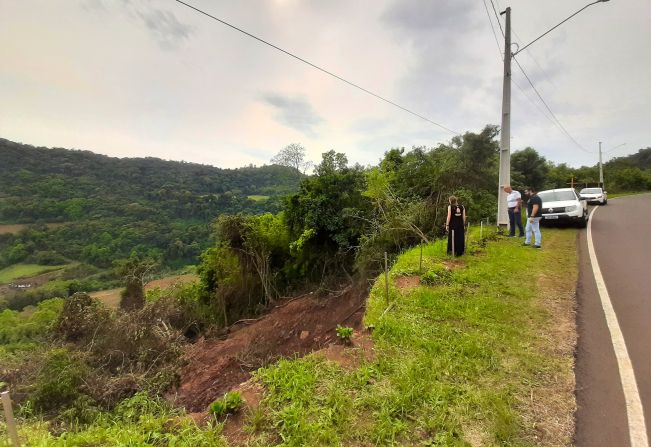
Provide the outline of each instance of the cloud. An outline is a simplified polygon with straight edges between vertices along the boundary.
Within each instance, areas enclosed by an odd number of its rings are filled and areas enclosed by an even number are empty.
[[[323,120],[313,109],[310,103],[304,97],[290,97],[275,93],[266,93],[262,98],[264,102],[275,108],[276,112],[274,118],[279,122],[289,127],[299,131],[310,137],[316,137],[315,127],[319,125]]]
[[[399,0],[387,8],[382,17],[384,21],[411,34],[423,32],[428,33],[451,29],[462,30],[473,25],[466,20],[473,9],[472,0],[458,0],[446,2],[439,2],[428,0],[405,1]]]
[[[97,13],[106,14],[110,13],[109,7],[121,6],[121,11],[145,26],[146,28],[155,39],[161,48],[165,50],[170,50],[178,47],[181,42],[189,38],[194,28],[179,21],[174,13],[164,10],[152,7],[148,2],[128,0],[123,0],[119,3],[110,3],[103,0],[83,0],[81,6],[84,11],[91,13]]]
[[[170,49],[174,48],[182,41],[189,38],[193,28],[180,22],[172,12],[156,9],[147,9],[145,10],[136,10],[135,13],[138,18],[140,18],[147,28],[151,31],[161,47],[165,49]]]

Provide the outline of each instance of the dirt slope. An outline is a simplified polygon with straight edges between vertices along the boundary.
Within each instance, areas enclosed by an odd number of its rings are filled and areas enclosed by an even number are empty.
[[[283,356],[303,355],[326,346],[336,338],[335,327],[340,324],[360,329],[367,292],[363,287],[349,287],[340,293],[324,297],[308,295],[277,307],[264,317],[249,324],[241,323],[233,327],[226,339],[202,340],[191,346],[185,356],[188,364],[182,372],[181,383],[172,399],[191,412],[204,411],[208,404],[251,377],[251,372]]]

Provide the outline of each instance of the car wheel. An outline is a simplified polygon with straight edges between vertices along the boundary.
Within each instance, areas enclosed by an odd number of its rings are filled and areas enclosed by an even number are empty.
[[[603,201],[603,205],[607,205],[607,199]]]
[[[584,210],[583,216],[581,220],[578,225],[580,229],[581,228],[585,228],[587,227],[588,217],[586,212]]]

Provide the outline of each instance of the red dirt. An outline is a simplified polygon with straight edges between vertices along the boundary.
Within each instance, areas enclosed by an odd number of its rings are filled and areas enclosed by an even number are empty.
[[[420,282],[420,276],[402,276],[395,278],[394,283],[398,289],[410,289],[414,288],[418,286]]]
[[[301,355],[323,348],[336,339],[336,324],[344,324],[360,330],[367,293],[363,287],[349,287],[339,294],[323,297],[308,295],[279,306],[263,317],[249,324],[239,324],[232,327],[226,339],[201,340],[189,348],[185,355],[187,365],[182,372],[180,384],[174,396],[169,396],[179,405],[192,412],[203,412],[212,401],[247,381],[253,371],[282,357]]]

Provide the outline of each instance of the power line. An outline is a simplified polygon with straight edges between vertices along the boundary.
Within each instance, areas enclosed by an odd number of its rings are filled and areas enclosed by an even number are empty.
[[[516,63],[532,88],[551,116],[551,118],[536,105],[537,109],[542,112],[545,117],[568,137],[578,148],[587,153],[593,154],[596,152],[587,150],[575,140],[558,119],[554,113],[545,101],[515,56],[515,54],[512,54],[513,59]],[[493,10],[503,36],[504,36],[504,31],[502,28],[498,13],[492,0],[490,0]],[[500,55],[502,55],[501,48],[490,18],[490,14],[488,14],[491,27],[500,51]],[[513,83],[517,86],[532,104],[536,104],[526,95],[524,89],[512,78]],[[538,65],[545,76],[546,74],[540,65],[530,53],[528,53],[533,60]],[[518,53],[527,48],[531,43],[516,52]],[[506,48],[504,51],[504,58],[506,55]],[[483,0],[485,7],[486,5],[485,0]],[[487,13],[489,9],[486,7]],[[553,85],[549,79],[547,80]],[[556,26],[557,28],[560,24]]]
[[[576,141],[558,119],[546,102],[529,77],[515,56],[513,56],[513,59],[522,72],[525,77],[536,94],[540,100],[549,112],[554,119],[558,125],[569,139],[580,149],[585,152],[593,154],[594,152],[586,149]]]
[[[493,10],[497,19],[498,24],[503,37],[504,37],[505,34],[500,21],[498,12],[497,11],[493,2],[493,0],[490,0],[492,7]]]
[[[393,101],[385,98],[365,88],[323,68],[300,57],[284,49],[231,24],[181,0],[176,0],[176,2],[185,6],[222,24],[229,27],[281,52],[310,66],[349,85],[358,89],[372,96],[396,107],[408,113],[432,124],[446,131],[455,135],[460,135],[460,132],[455,131],[405,107],[404,107]]]
[[[484,4],[491,28],[493,34],[502,60],[504,59],[504,57],[500,43],[498,38],[492,21],[490,15],[486,1],[487,0],[483,0],[483,4]]]
[[[558,127],[558,125],[545,113],[543,109],[529,97],[521,86],[512,77],[512,81],[521,92],[526,99],[554,126]],[[504,60],[504,54],[495,30],[486,2],[486,0],[483,0],[488,19],[496,42],[501,59]]]

